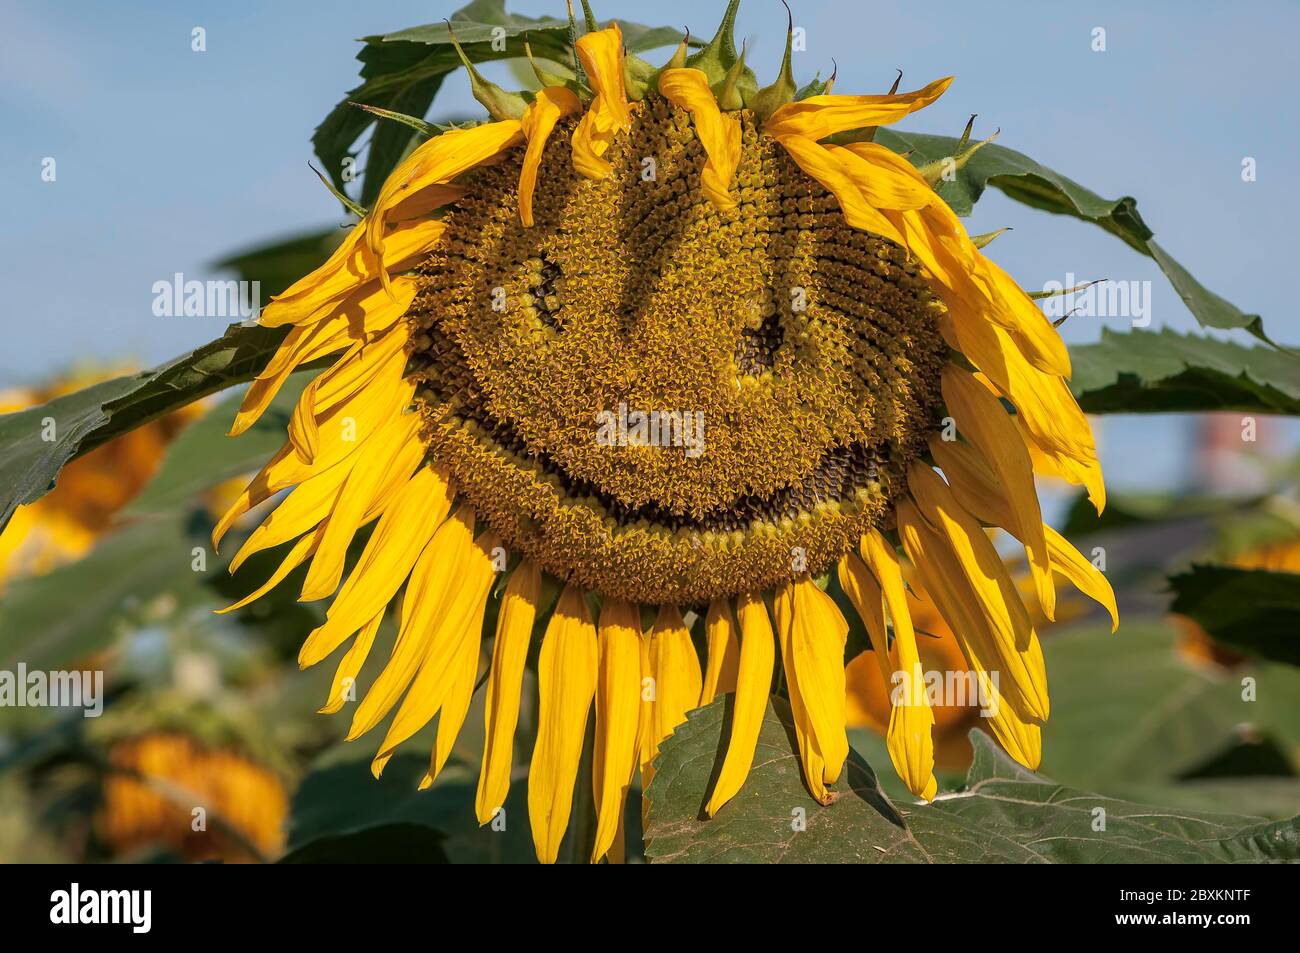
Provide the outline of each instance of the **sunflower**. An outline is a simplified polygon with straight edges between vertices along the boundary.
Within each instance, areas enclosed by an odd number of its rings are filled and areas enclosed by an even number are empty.
[[[0,533],[0,587],[6,580],[40,575],[84,555],[111,526],[118,512],[138,494],[158,468],[171,441],[206,408],[195,402],[118,437],[68,464],[59,474],[57,485],[38,501],[17,508],[10,522]],[[126,372],[123,368],[81,370],[38,387],[0,391],[0,415],[26,409]]]
[[[95,825],[100,838],[118,854],[151,845],[166,845],[188,860],[219,858],[230,862],[253,860],[255,851],[266,857],[277,854],[283,843],[283,824],[288,812],[288,795],[277,775],[233,749],[210,747],[185,734],[165,730],[118,740],[108,754],[109,771]],[[205,809],[204,824],[196,824],[195,807]]]
[[[302,392],[285,443],[217,525],[214,543],[245,510],[293,487],[233,559],[292,541],[281,567],[243,605],[306,563],[302,600],[333,598],[324,623],[308,635],[298,661],[314,666],[345,646],[324,711],[339,711],[399,590],[398,631],[386,664],[354,709],[349,739],[389,722],[372,765],[377,776],[402,743],[439,715],[426,786],[443,769],[474,692],[489,602],[496,611],[486,689],[486,741],[475,809],[485,824],[504,804],[530,635],[539,626],[537,735],[527,784],[530,822],[539,859],[556,860],[594,706],[593,779],[597,820],[593,860],[615,859],[624,799],[637,773],[648,784],[659,747],[694,707],[734,692],[728,751],[705,809],[712,816],[740,789],[750,768],[779,653],[807,786],[825,804],[846,760],[845,617],[824,587],[832,570],[862,617],[882,672],[913,672],[920,664],[901,566],[947,619],[967,661],[1001,698],[990,728],[1015,759],[1035,767],[1049,703],[1042,654],[1029,614],[983,528],[1000,525],[1022,543],[1042,613],[1054,615],[1054,571],[1105,604],[1114,600],[1103,575],[1040,519],[1032,464],[1085,487],[1099,510],[1105,495],[1091,430],[1066,385],[1070,358],[1053,327],[1012,279],[979,251],[926,173],[872,140],[874,131],[936,101],[951,79],[885,95],[795,94],[789,42],[778,79],[760,89],[733,45],[734,1],[714,39],[691,55],[686,40],[659,70],[626,53],[616,23],[576,38],[577,81],[560,81],[536,68],[543,88],[529,95],[505,92],[464,64],[492,121],[431,136],[399,163],[334,256],[268,305],[261,323],[288,329],[277,353],[249,389],[232,431],[246,430],[299,365],[338,355]],[[907,693],[888,716],[890,758],[912,793],[934,797],[933,715],[922,692]],[[346,579],[345,554],[359,528],[376,523]],[[697,621],[708,652],[702,666],[691,631]]]

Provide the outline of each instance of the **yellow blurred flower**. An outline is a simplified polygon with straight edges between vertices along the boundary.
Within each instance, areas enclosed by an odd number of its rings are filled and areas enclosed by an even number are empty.
[[[96,829],[102,841],[120,855],[147,846],[167,846],[188,861],[218,859],[228,862],[246,862],[260,858],[247,848],[250,844],[263,858],[276,856],[283,845],[283,825],[288,809],[288,795],[276,774],[233,751],[210,748],[183,734],[161,731],[116,742],[109,752],[110,772],[103,789],[103,802],[96,819]]]
[[[19,507],[0,537],[0,587],[9,579],[42,574],[83,555],[112,524],[114,517],[142,488],[158,468],[167,447],[187,424],[203,413],[204,405],[198,402],[139,427],[69,463],[62,470],[53,489],[31,505]],[[129,369],[117,368],[75,372],[38,388],[0,391],[0,413],[14,413],[125,373]]]

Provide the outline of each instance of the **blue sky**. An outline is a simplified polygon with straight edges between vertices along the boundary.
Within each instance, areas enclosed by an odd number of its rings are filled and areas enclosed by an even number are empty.
[[[157,363],[219,334],[223,319],[154,316],[152,284],[180,272],[195,279],[221,277],[210,264],[234,249],[337,221],[337,207],[307,168],[313,127],[356,80],[356,38],[439,20],[460,5],[419,0],[375,2],[0,2],[0,109],[5,125],[0,154],[8,226],[0,237],[10,333],[0,361],[0,386],[35,381],[81,360]],[[1275,338],[1300,342],[1300,318],[1288,301],[1299,209],[1300,140],[1293,46],[1300,29],[1300,3],[1262,0],[1246,5],[1194,2],[1064,4],[791,0],[809,49],[795,56],[799,82],[838,62],[840,91],[883,91],[901,67],[908,89],[947,73],[957,78],[946,97],[899,128],[955,135],[974,111],[979,135],[1001,127],[1000,141],[1108,196],[1133,195],[1161,244],[1211,288],[1246,310],[1261,313]],[[1028,210],[993,194],[982,201],[969,225],[973,233],[1013,226],[990,251],[1027,288],[1074,275],[1151,282],[1153,325],[1191,331],[1196,323],[1152,263],[1093,226]],[[1187,421],[1172,418],[1107,419],[1101,435],[1111,478],[1121,484],[1176,484],[1184,480]],[[597,15],[690,27],[696,35],[714,32],[722,2],[597,0]],[[750,40],[750,61],[765,82],[779,62],[785,13],[778,0],[746,0],[737,35]],[[459,75],[445,87],[432,115],[477,112]],[[1103,323],[1125,327],[1126,319],[1079,318],[1063,328],[1069,341],[1095,340]],[[510,8],[535,15],[562,12],[562,0],[515,0]],[[1243,183],[1240,164],[1247,155],[1257,160],[1258,180]],[[191,29],[206,29],[207,52],[191,51]],[[57,181],[41,181],[42,159],[57,160]],[[1096,26],[1106,29],[1106,52],[1091,50]]]

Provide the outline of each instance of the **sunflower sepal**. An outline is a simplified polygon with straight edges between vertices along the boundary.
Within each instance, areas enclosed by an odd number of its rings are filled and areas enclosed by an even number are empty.
[[[757,90],[749,99],[746,105],[754,112],[760,123],[764,121],[779,107],[793,101],[797,93],[791,65],[792,55],[793,29],[792,16],[787,3],[788,24],[786,44],[780,69],[777,77],[772,84]]]
[[[406,126],[429,138],[437,136],[447,129],[414,116],[352,100],[349,104],[382,119],[396,122]]]
[[[740,0],[730,0],[722,21],[713,38],[701,49],[687,57],[684,65],[704,72],[716,94],[721,91],[730,71],[742,58],[735,46],[734,32],[735,20]],[[742,98],[752,96],[757,90],[756,78],[751,70],[741,64],[741,74],[733,82],[733,86],[740,91]]]
[[[529,43],[525,41],[524,46],[525,55],[541,88],[554,87],[566,87],[576,94],[580,91],[580,87],[575,77],[571,76],[566,77],[543,69],[534,57]]]
[[[359,220],[365,217],[369,213],[366,208],[353,200],[333,184],[311,161],[307,163],[326,189],[351,213]]]
[[[941,158],[918,168],[918,173],[934,188],[947,177],[951,177],[954,173],[964,167],[971,158],[982,148],[995,140],[1000,133],[1000,129],[995,130],[990,136],[971,145],[969,144],[970,134],[975,117],[973,114],[965,128],[953,155]]]
[[[739,57],[728,71],[722,82],[715,90],[719,108],[724,111],[735,111],[744,107],[746,99],[751,97],[755,91],[756,81],[745,65],[746,50],[743,45]],[[751,82],[747,86],[745,83],[747,72]]]
[[[529,101],[523,92],[513,93],[486,79],[481,75],[465,53],[458,40],[449,20],[447,28],[451,42],[469,77],[473,96],[487,111],[494,120],[520,119],[528,105]]]

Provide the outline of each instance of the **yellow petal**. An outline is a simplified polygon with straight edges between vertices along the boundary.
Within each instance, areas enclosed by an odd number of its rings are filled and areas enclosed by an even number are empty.
[[[387,240],[384,225],[393,206],[426,188],[445,185],[457,176],[511,148],[523,139],[519,120],[505,120],[463,129],[450,130],[428,140],[418,147],[389,174],[364,223],[366,242],[376,259],[379,276],[387,288],[389,279],[384,265]]]
[[[355,641],[341,660],[336,670],[326,702],[317,712],[323,714],[330,714],[338,712],[350,698],[355,700],[355,684],[357,675],[367,659],[377,633],[384,618],[384,611],[382,608],[373,618],[362,627]]]
[[[825,762],[818,747],[816,735],[813,730],[797,668],[793,656],[794,584],[786,583],[776,591],[773,605],[785,679],[790,701],[801,765],[810,793],[819,803],[828,804],[832,801],[824,779]]]
[[[370,730],[390,711],[417,672],[433,637],[435,626],[441,622],[449,606],[453,579],[459,580],[470,557],[475,519],[473,509],[462,505],[440,526],[415,563],[402,600],[399,631],[388,662],[358,707],[349,730],[349,741]]]
[[[576,41],[576,52],[595,96],[572,134],[573,168],[584,177],[601,180],[610,174],[611,165],[602,158],[617,133],[628,130],[631,123],[626,94],[623,64],[623,44],[621,32],[615,23],[606,29],[588,32]]]
[[[707,660],[699,706],[708,705],[717,695],[735,691],[739,651],[738,631],[728,599],[717,599],[710,604],[706,618]]]
[[[1044,527],[1053,569],[1063,575],[1078,589],[1104,607],[1110,616],[1112,623],[1112,633],[1117,630],[1119,623],[1117,604],[1113,589],[1103,573],[1077,550],[1069,541],[1053,528],[1045,525]]]
[[[546,143],[557,121],[564,116],[580,112],[581,105],[576,95],[566,87],[546,87],[536,93],[533,102],[528,105],[521,119],[523,133],[528,143],[521,169],[518,186],[518,198],[521,223],[527,228],[534,224],[532,202],[538,172]]]
[[[959,432],[979,450],[996,472],[1001,497],[1006,501],[1012,524],[1005,528],[1024,544],[1032,577],[1045,616],[1050,620],[1055,618],[1055,592],[1030,457],[1019,430],[999,400],[966,371],[949,363],[942,371],[942,394]]]
[[[984,545],[967,537],[968,530],[953,518],[953,507],[920,480],[908,479],[915,499],[919,490],[924,502],[901,501],[898,507],[899,530],[910,559],[927,576],[927,587],[975,670],[997,674],[999,691],[1026,719],[1045,721],[1048,711],[1045,671],[1037,637],[1029,627],[1027,643],[1023,649],[1017,646],[1023,603],[1015,614],[1007,604],[998,571],[991,569],[984,546],[993,547],[981,530],[974,531]],[[1017,601],[1014,587],[1006,581]]]
[[[697,135],[708,158],[701,176],[701,188],[718,211],[729,211],[737,206],[730,190],[741,155],[741,127],[736,117],[722,114],[704,72],[691,68],[669,68],[660,73],[659,86],[660,93],[673,104],[691,113]]]
[[[902,94],[853,96],[827,95],[815,96],[780,106],[763,125],[763,133],[774,137],[793,135],[816,141],[843,131],[891,124],[935,101],[951,84],[952,76],[934,81],[920,90]]]
[[[449,684],[438,714],[438,724],[429,767],[419,785],[420,790],[426,788],[436,780],[451,754],[468,712],[478,674],[480,650],[480,639],[486,607],[486,598],[466,626],[467,637],[452,667]]]
[[[650,651],[654,682],[654,696],[650,759],[655,757],[663,741],[686,720],[687,713],[697,707],[702,688],[702,674],[693,642],[679,611],[674,606],[662,606],[650,632]]]
[[[868,568],[879,584],[888,608],[894,634],[893,657],[896,665],[889,684],[902,689],[899,704],[893,705],[887,735],[887,746],[896,771],[912,793],[931,801],[938,786],[933,774],[935,756],[933,738],[934,716],[929,707],[923,673],[900,568],[893,550],[876,529],[872,529],[862,538],[862,554]]]
[[[385,481],[396,475],[403,479],[411,474],[425,453],[417,435],[423,419],[418,413],[395,418],[390,426],[368,442],[366,453],[361,455],[350,473],[330,514],[328,524],[303,584],[301,601],[310,601],[330,596],[339,585],[348,548],[368,509],[380,492]]]
[[[852,227],[882,236],[901,245],[905,244],[905,239],[888,219],[864,199],[857,186],[826,147],[818,144],[811,139],[793,135],[778,136],[780,143],[804,172],[819,182],[837,198],[846,222]]]
[[[859,556],[850,550],[841,559],[838,565],[838,578],[842,588],[862,620],[871,641],[871,649],[884,685],[888,685],[892,677],[895,667],[891,656],[884,612],[884,595],[879,583]]]
[[[476,813],[480,824],[487,824],[504,804],[508,793],[514,744],[514,733],[517,725],[526,659],[536,616],[541,587],[541,573],[538,565],[525,558],[514,571],[507,583],[499,611],[486,697],[484,754],[476,796]]]
[[[827,150],[853,182],[865,200],[876,209],[903,210],[919,209],[939,200],[933,191],[908,162],[890,150],[875,143],[857,143],[844,146],[826,145]]]
[[[500,538],[489,531],[473,542],[455,576],[454,589],[434,619],[418,660],[419,668],[371,764],[372,773],[378,777],[398,746],[421,729],[451,700],[468,705],[466,694],[472,689],[474,674],[465,669],[476,668],[485,606],[495,574],[493,550],[500,545]],[[464,708],[451,712],[446,725],[440,725],[430,771],[426,777],[430,781],[442,767],[464,718]]]
[[[610,599],[602,605],[599,623],[599,668],[595,706],[596,715],[593,758],[593,783],[597,814],[597,827],[591,860],[598,863],[613,847],[621,821],[629,785],[636,768],[641,685],[641,641],[639,609],[626,601]]]
[[[343,302],[353,295],[367,296],[380,285],[380,264],[376,255],[361,239],[365,222],[357,225],[347,239],[327,262],[271,301],[261,313],[258,323],[268,327],[319,322],[328,319]],[[394,271],[413,264],[435,244],[445,230],[447,224],[439,218],[398,223],[387,231],[385,237],[386,271]],[[397,299],[397,284],[391,280],[386,288],[391,298]]]
[[[582,591],[569,584],[562,593],[546,630],[538,660],[539,706],[538,729],[528,780],[528,801],[530,822],[537,856],[541,863],[555,863],[569,819],[574,789],[585,736],[587,720],[597,683],[598,653],[596,634]]]
[[[319,447],[319,426],[316,417],[316,392],[321,380],[319,376],[312,380],[304,390],[292,413],[288,428],[289,441],[302,461],[309,465],[313,463]]]
[[[792,656],[809,722],[823,760],[823,781],[831,784],[838,779],[848,754],[844,653],[848,627],[833,599],[821,590],[811,578],[804,578],[793,583]]]
[[[301,537],[295,543],[279,566],[266,582],[248,595],[233,604],[214,611],[218,614],[225,614],[242,608],[266,594],[283,580],[291,572],[305,561],[315,550],[324,531],[319,530]]]
[[[367,620],[383,610],[409,575],[419,555],[449,512],[454,491],[444,471],[425,466],[411,478],[383,514],[351,573],[327,613],[326,621],[310,633],[299,654],[299,665],[310,666],[329,655]]]
[[[394,282],[395,300],[390,298],[377,287],[368,294],[360,293],[351,296],[338,306],[337,313],[317,323],[292,327],[272,359],[248,388],[229,434],[234,437],[247,430],[265,411],[288,378],[298,367],[340,350],[350,349],[392,326],[405,312],[414,296],[415,285],[413,280],[403,277]]]
[[[740,656],[730,736],[724,761],[705,810],[710,818],[741,789],[751,767],[771,688],[775,654],[774,636],[767,610],[760,596],[745,592],[737,597],[737,613],[741,636]]]
[[[959,504],[981,521],[1011,530],[1012,519],[1009,507],[1002,495],[991,467],[977,449],[969,444],[932,439],[929,444],[936,463],[949,477],[953,493]],[[1113,632],[1119,627],[1117,605],[1113,590],[1105,576],[1050,525],[1042,524],[1052,570],[1063,575],[1082,592],[1106,608],[1111,617]]]
[[[1060,377],[1045,373],[1030,365],[1004,329],[983,320],[960,321],[956,312],[950,312],[948,320],[940,324],[952,344],[974,364],[1016,408],[1028,432],[1044,447],[1074,458],[1083,464],[1096,464],[1095,446],[1090,427],[1065,383]]]

